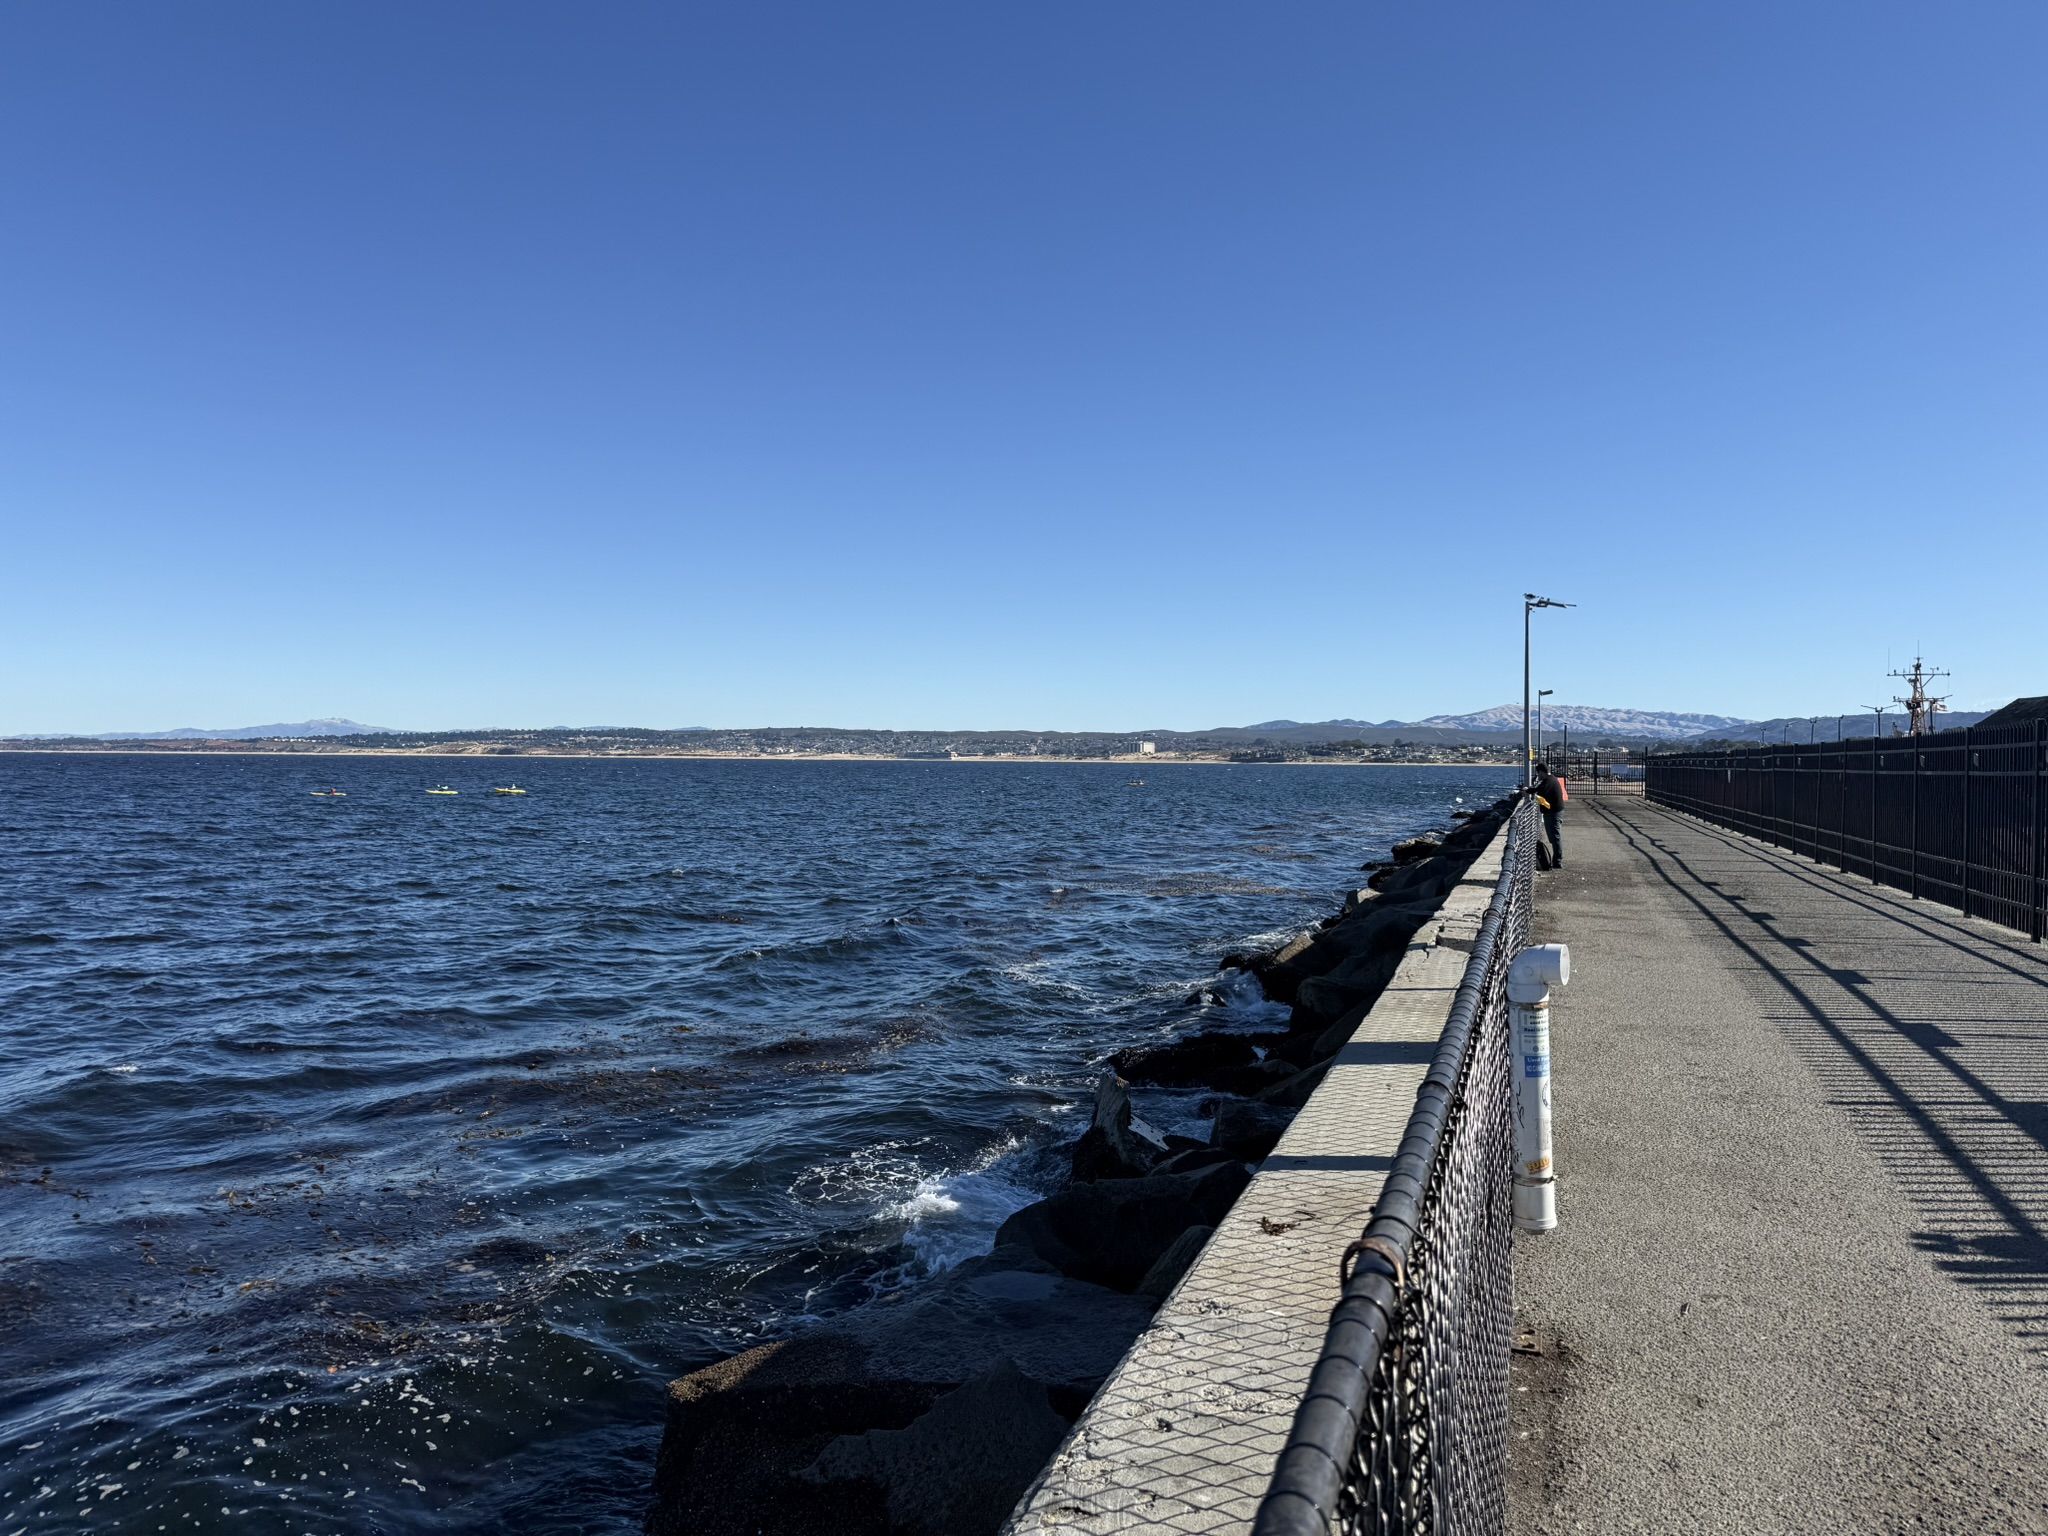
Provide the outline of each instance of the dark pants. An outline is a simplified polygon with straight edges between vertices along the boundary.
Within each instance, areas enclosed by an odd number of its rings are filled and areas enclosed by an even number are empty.
[[[1542,813],[1545,830],[1551,848],[1553,868],[1561,866],[1563,861],[1563,850],[1560,823],[1560,813],[1556,811],[1547,811]]]

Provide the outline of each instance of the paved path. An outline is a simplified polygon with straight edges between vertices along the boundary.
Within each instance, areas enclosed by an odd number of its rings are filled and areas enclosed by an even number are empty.
[[[1640,801],[1579,798],[1567,815],[1567,868],[1540,878],[1538,936],[1571,944],[1576,976],[1553,1013],[1561,1230],[1516,1246],[1518,1306],[1539,1353],[1516,1356],[1515,1532],[2048,1532],[2048,974],[2048,954],[2022,937],[1901,896]]]

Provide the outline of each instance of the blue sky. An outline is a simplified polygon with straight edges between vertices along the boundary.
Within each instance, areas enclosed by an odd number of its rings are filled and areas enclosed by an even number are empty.
[[[2038,593],[2048,547],[2048,181],[2048,10],[2035,3],[1216,4],[1159,0],[961,4],[14,4],[0,13],[0,731],[229,725],[334,714],[402,726],[568,723],[1133,727],[1459,712],[1515,697],[1525,587],[1581,604],[1540,618],[1539,682],[1561,701],[1772,716],[1873,703],[1917,646],[1952,671],[1958,708],[2048,689]]]

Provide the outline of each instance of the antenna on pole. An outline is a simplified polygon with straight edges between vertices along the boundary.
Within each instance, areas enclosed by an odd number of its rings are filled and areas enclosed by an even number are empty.
[[[1906,705],[1909,718],[1909,734],[1917,735],[1931,732],[1934,714],[1947,712],[1946,696],[1934,696],[1927,693],[1926,684],[1936,678],[1951,676],[1948,672],[1926,668],[1918,655],[1910,670],[1895,670],[1887,674],[1909,682],[1909,695],[1894,697],[1893,701]]]

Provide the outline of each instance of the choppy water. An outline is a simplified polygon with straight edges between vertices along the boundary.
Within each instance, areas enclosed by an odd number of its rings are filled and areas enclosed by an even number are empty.
[[[1509,770],[1148,766],[1142,789],[1112,766],[17,756],[0,754],[0,1530],[288,1532],[637,1531],[670,1376],[984,1248],[1001,1218],[1051,1185],[1095,1063],[1113,1049],[1221,1017],[1258,1028],[1266,1004],[1189,1000],[1225,951],[1307,923],[1387,841],[1505,788]],[[485,794],[501,771],[517,772],[527,798]],[[423,794],[444,775],[459,797]]]

